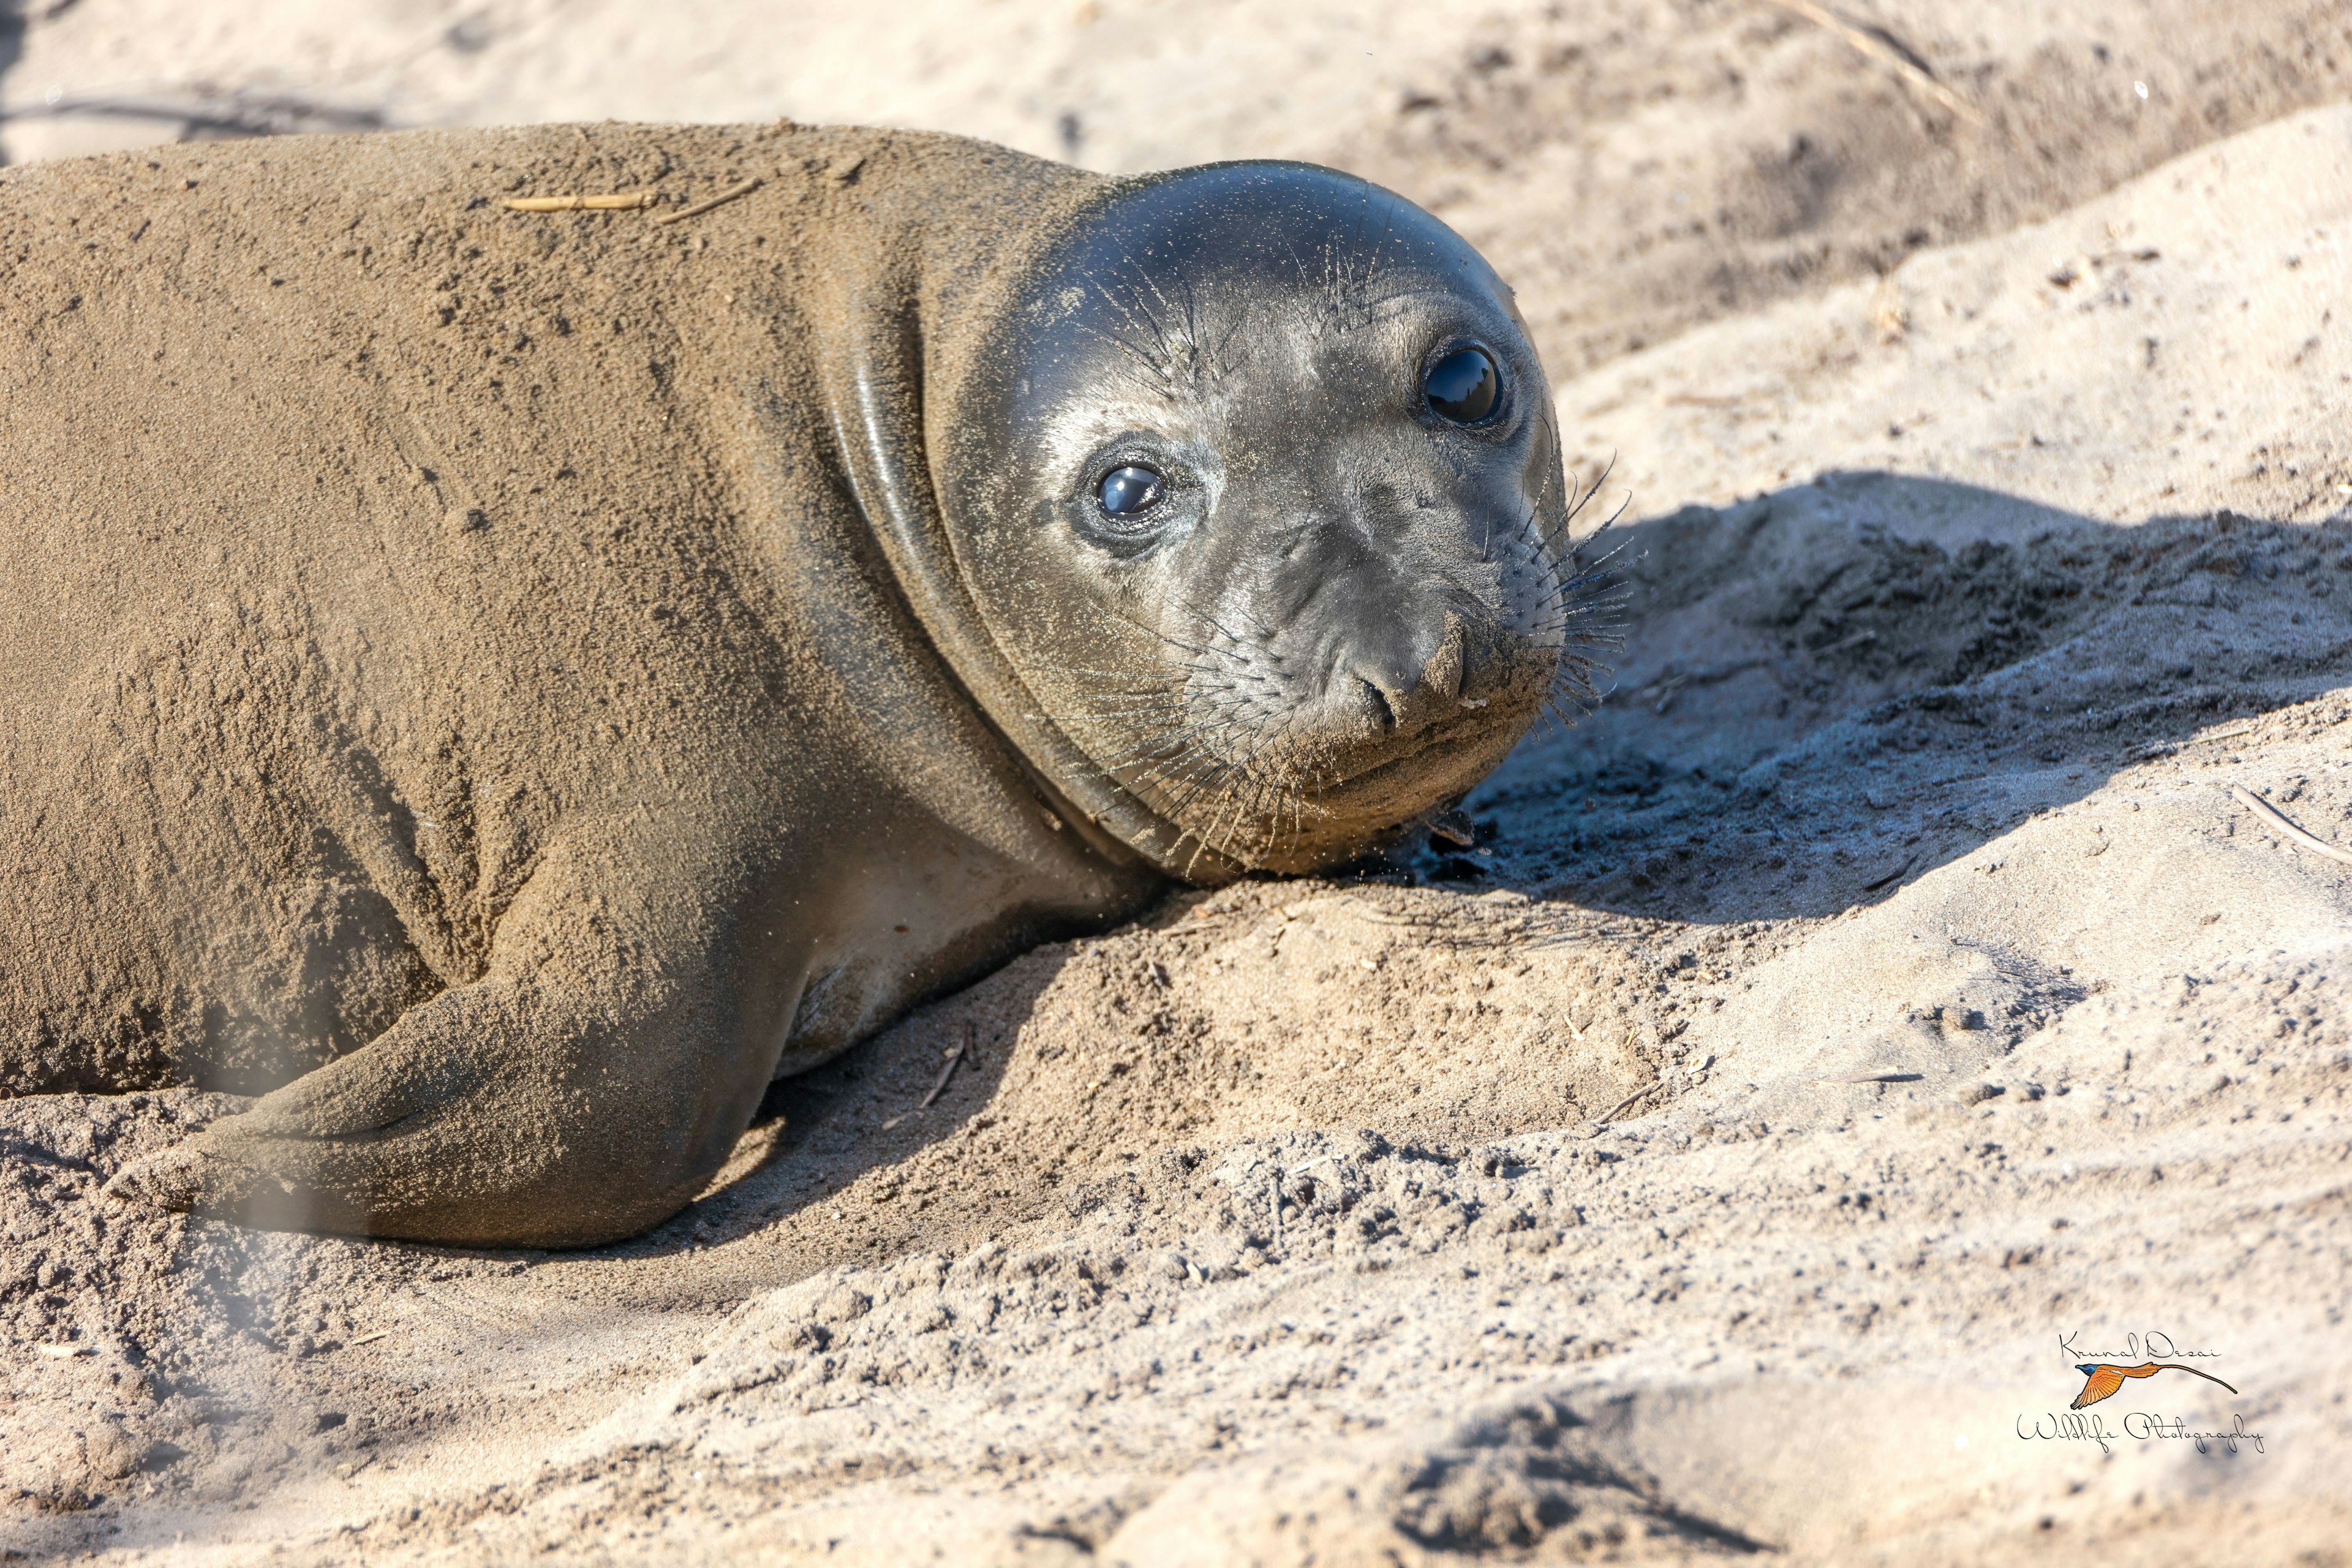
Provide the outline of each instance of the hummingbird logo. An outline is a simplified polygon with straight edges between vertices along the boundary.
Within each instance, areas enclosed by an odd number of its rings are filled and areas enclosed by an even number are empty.
[[[2074,1369],[2086,1377],[2085,1384],[2070,1405],[2070,1409],[2080,1410],[2106,1399],[2121,1389],[2126,1379],[2144,1379],[2166,1370],[2183,1371],[2214,1382],[2235,1394],[2239,1391],[2222,1380],[2191,1366],[2177,1363],[2150,1362],[2135,1366],[2126,1366],[2111,1363],[2078,1363]]]

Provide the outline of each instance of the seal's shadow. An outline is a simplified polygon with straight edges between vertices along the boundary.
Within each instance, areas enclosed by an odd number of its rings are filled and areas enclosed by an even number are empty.
[[[1720,509],[1695,507],[1616,531],[1629,602],[1613,689],[1598,711],[1570,729],[1533,734],[1466,803],[1479,841],[1472,850],[1433,841],[1405,846],[1402,867],[1419,879],[1479,891],[1505,889],[1586,909],[1709,924],[1821,916],[1883,899],[2042,811],[2090,795],[2117,772],[2340,686],[2352,635],[2352,520],[2299,524],[2218,513],[2113,525],[1986,489],[1878,472],[1843,472]]]
[[[1533,734],[1466,803],[1479,841],[1471,847],[1417,837],[1360,873],[1478,893],[1504,889],[1563,910],[1601,910],[1712,926],[1819,916],[1883,899],[2042,810],[2086,795],[2120,770],[2337,686],[2352,637],[2352,523],[2293,524],[2221,514],[2116,526],[1967,485],[1874,472],[1838,473],[1725,508],[1695,508],[1612,531],[1628,598],[1612,693],[1576,727]],[[1052,946],[915,1015],[825,1068],[773,1087],[761,1115],[782,1122],[764,1168],[744,1166],[683,1215],[620,1250],[662,1252],[732,1238],[799,1215],[787,1247],[812,1268],[972,1244],[1042,1195],[971,1192],[965,1203],[806,1225],[835,1194],[988,1113],[1011,1042],[1070,952]],[[919,1106],[968,1027],[971,1046],[934,1104]]]

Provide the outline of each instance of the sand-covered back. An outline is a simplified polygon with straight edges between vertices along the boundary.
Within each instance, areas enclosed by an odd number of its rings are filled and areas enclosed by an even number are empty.
[[[2347,54],[2337,11],[2131,6],[2044,26],[1991,9],[1914,25],[1909,41],[1990,117],[1958,122],[1869,58],[1762,5],[1485,19],[1427,47],[1429,108],[1265,110],[1248,152],[1340,154],[1441,210],[1512,276],[1554,371],[1569,452],[1618,500],[1632,612],[1614,694],[1590,721],[1531,739],[1468,804],[1478,843],[1420,848],[1391,874],[1188,893],[1106,938],[1041,949],[773,1096],[718,1190],[646,1238],[587,1255],[475,1254],[275,1235],[150,1216],[96,1197],[112,1170],[236,1104],[190,1091],[2,1103],[0,1542],[37,1557],[189,1562],[778,1561],[1162,1563],[1665,1560],[1778,1553],[1799,1562],[2331,1561],[2352,1533],[2344,1349],[2347,863],[2289,838],[2232,787],[2351,851],[2352,435],[2342,289],[2352,228],[2352,111],[2322,106]],[[1841,172],[1776,223],[1673,229],[1667,195],[1774,188],[1759,159],[1803,137]],[[2067,1425],[2084,1361],[2193,1364],[2137,1382]],[[1229,150],[1171,109],[1164,133]],[[1870,253],[1853,234],[1925,237]]]

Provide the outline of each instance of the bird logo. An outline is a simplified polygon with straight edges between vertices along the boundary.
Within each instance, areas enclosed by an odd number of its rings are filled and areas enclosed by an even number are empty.
[[[2238,1393],[2234,1386],[2213,1375],[2186,1364],[2148,1362],[2136,1366],[2125,1366],[2110,1363],[2078,1363],[2074,1370],[2085,1375],[2086,1382],[2069,1407],[2077,1411],[2106,1399],[2120,1390],[2126,1379],[2147,1378],[2165,1369],[2189,1373],[2218,1384],[2234,1394]]]

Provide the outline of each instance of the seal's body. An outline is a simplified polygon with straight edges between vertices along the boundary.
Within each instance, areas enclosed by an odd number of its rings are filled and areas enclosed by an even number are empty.
[[[1558,465],[1540,376],[1501,289],[1459,241],[1397,198],[1324,171],[1249,164],[1120,184],[946,137],[768,130],[567,128],[217,146],[9,172],[0,185],[0,1093],[195,1082],[264,1094],[252,1109],[117,1179],[129,1194],[256,1220],[461,1243],[583,1244],[632,1233],[677,1209],[717,1169],[772,1078],[824,1060],[912,1003],[1052,932],[1117,920],[1168,884],[1329,862],[1466,789],[1524,729],[1570,648]],[[686,185],[689,197],[750,178],[753,195],[671,226],[637,212],[513,214],[499,196]],[[1255,227],[1300,269],[1285,284],[1243,243],[1207,267],[1184,246]],[[1396,408],[1360,409],[1368,363]]]

